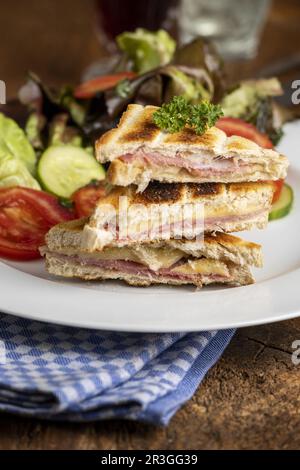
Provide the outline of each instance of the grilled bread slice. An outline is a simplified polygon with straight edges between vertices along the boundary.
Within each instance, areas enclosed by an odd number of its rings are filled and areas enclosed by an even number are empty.
[[[183,257],[205,258],[227,262],[228,261],[238,265],[250,265],[258,267],[262,267],[263,263],[261,245],[247,241],[233,235],[218,232],[214,234],[205,234],[202,240],[169,240],[162,242],[150,242],[142,244],[138,243],[129,247],[115,248],[117,247],[107,247],[100,251],[96,251],[91,254],[100,259],[118,259],[135,261],[145,265],[154,270],[167,267],[176,262]],[[88,219],[84,218],[59,224],[52,228],[46,236],[46,241],[47,249],[51,252],[73,255],[80,253],[87,255],[90,251],[82,249],[82,243],[83,229]]]
[[[263,182],[259,183],[238,183],[224,184],[220,183],[186,184],[182,183],[171,184],[151,182],[143,193],[137,193],[134,186],[113,188],[110,193],[99,201],[93,214],[84,227],[82,241],[82,248],[92,251],[109,246],[124,246],[151,241],[185,238],[190,239],[200,236],[204,232],[232,232],[266,227],[273,196],[273,187],[272,183]]]
[[[262,266],[261,246],[236,237],[223,234],[207,235],[201,243],[196,240],[187,242],[174,240],[169,242],[138,244],[130,247],[114,248],[108,248],[90,253],[81,249],[81,240],[86,219],[60,224],[51,229],[46,238],[46,246],[40,250],[46,259],[46,267],[51,274],[66,277],[76,277],[86,280],[120,279],[132,285],[143,286],[154,284],[163,284],[178,285],[191,284],[200,287],[204,285],[218,283],[229,285],[244,285],[255,282],[248,265]]]

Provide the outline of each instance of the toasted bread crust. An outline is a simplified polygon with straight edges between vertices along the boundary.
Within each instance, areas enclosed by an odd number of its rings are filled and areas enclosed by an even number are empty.
[[[105,204],[111,204],[117,208],[118,206],[119,197],[126,196],[131,204],[136,203],[142,203],[146,206],[153,204],[172,203],[185,203],[198,201],[200,203],[217,198],[221,198],[226,194],[231,198],[235,199],[252,195],[257,195],[257,201],[259,205],[259,195],[267,195],[270,202],[273,195],[274,187],[272,183],[267,182],[233,183],[226,184],[222,183],[165,183],[151,182],[143,193],[136,193],[136,186],[122,187],[116,187],[106,196],[99,201],[98,206]]]
[[[149,141],[153,141],[160,133],[160,129],[154,123],[152,118],[153,112],[157,108],[148,106],[144,109],[143,116],[143,120],[136,123],[135,128],[126,132],[121,136],[119,141],[121,145],[125,143],[141,143]]]
[[[219,194],[222,194],[224,190],[224,185],[219,183],[206,183],[196,184],[192,183],[189,187],[191,192],[191,195],[192,199],[198,199],[199,197],[204,198],[208,198],[212,196],[215,196]]]
[[[145,205],[151,204],[174,203],[181,200],[183,195],[184,189],[182,185],[178,184],[169,184],[165,183],[151,182],[145,190],[144,192],[136,194],[136,203],[142,203]]]
[[[159,108],[155,106],[148,106],[144,107],[136,104],[130,104],[127,109],[123,114],[117,128],[109,131],[102,136],[96,143],[96,154],[102,162],[102,153],[106,151],[106,146],[113,145],[125,146],[128,145],[154,144],[155,140],[160,140],[167,146],[173,146],[179,144],[185,144],[189,146],[197,145],[202,148],[213,149],[217,150],[223,145],[226,140],[226,136],[223,131],[215,127],[211,128],[203,135],[197,135],[192,128],[185,128],[181,131],[173,134],[164,133],[154,123],[152,117],[154,112]]]
[[[208,244],[212,244],[219,243],[224,245],[226,244],[239,247],[246,247],[249,249],[260,249],[261,247],[262,246],[258,244],[253,242],[247,241],[239,237],[230,234],[219,232],[215,234],[205,234],[205,243]]]
[[[200,135],[196,134],[192,128],[185,127],[179,132],[172,134],[167,134],[164,141],[165,144],[178,144],[182,145],[185,144],[189,146],[193,145],[196,146],[200,146],[201,148],[214,149],[219,145],[220,147],[224,142],[226,136],[223,131],[215,127],[209,128],[204,134]]]

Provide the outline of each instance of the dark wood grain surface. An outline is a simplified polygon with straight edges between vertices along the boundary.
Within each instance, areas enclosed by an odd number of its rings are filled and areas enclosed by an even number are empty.
[[[291,361],[292,342],[300,337],[300,319],[265,326],[243,329],[238,332],[222,358],[209,373],[195,395],[175,416],[168,427],[163,429],[130,422],[105,422],[82,424],[52,423],[29,419],[24,419],[4,414],[0,414],[0,449],[252,449],[300,449],[300,366],[295,366]],[[78,0],[10,0],[1,2],[0,78],[7,82],[8,96],[13,97],[22,83],[27,69],[35,70],[45,80],[54,85],[77,82],[86,66],[101,57],[102,51],[94,31],[93,2]],[[285,82],[288,99],[290,80],[300,77],[300,5],[298,0],[275,0],[262,37],[258,57],[251,61],[226,65],[232,81],[245,77],[276,73]]]

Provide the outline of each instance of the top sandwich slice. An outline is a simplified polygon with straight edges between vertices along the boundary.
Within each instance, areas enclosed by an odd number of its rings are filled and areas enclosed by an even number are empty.
[[[172,184],[151,182],[143,193],[137,193],[134,186],[113,188],[106,196],[99,201],[93,214],[83,228],[82,247],[88,251],[100,250],[107,246],[119,247],[152,241],[156,242],[174,239],[178,240],[200,238],[204,232],[232,232],[266,227],[273,196],[273,187],[272,183],[263,182],[259,183],[238,183],[224,184],[220,183],[186,184],[182,183]]]
[[[66,277],[76,277],[86,280],[120,279],[130,284],[142,286],[153,284],[166,284],[175,285],[192,284],[200,287],[207,284],[218,283],[229,285],[245,285],[254,282],[249,265],[262,266],[261,246],[236,237],[224,234],[206,235],[203,241],[178,241],[174,240],[158,243],[148,243],[118,248],[108,247],[100,251],[96,250],[91,253],[83,249],[81,242],[86,221],[82,219],[57,225],[49,231],[46,237],[46,246],[40,250],[46,259],[46,267],[51,274]]]
[[[213,182],[242,182],[266,180],[276,180],[286,177],[288,162],[286,157],[271,149],[265,149],[250,140],[237,136],[227,137],[223,131],[215,127],[208,129],[204,135],[197,135],[193,129],[186,127],[180,132],[172,134],[161,131],[153,122],[152,115],[158,108],[154,106],[144,106],[133,104],[128,106],[127,111],[123,114],[118,127],[105,133],[96,143],[96,157],[102,163],[111,162],[108,174],[108,178],[112,184],[123,186],[134,184],[138,186],[139,191],[143,191],[151,180],[163,182],[192,182],[196,183]]]

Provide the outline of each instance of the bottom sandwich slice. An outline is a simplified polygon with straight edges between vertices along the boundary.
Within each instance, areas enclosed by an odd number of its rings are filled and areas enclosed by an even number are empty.
[[[85,220],[81,219],[57,225],[51,229],[46,238],[46,246],[41,248],[41,253],[46,257],[46,267],[49,273],[59,276],[79,278],[85,280],[122,280],[131,285],[140,286],[148,286],[152,284],[186,285],[190,284],[199,287],[210,284],[224,284],[232,286],[246,285],[255,282],[248,265],[262,266],[262,257],[260,245],[245,241],[237,237],[226,234],[207,235],[203,241],[197,240],[171,240],[167,242],[138,244],[128,247],[107,247],[100,251],[89,252],[82,249],[81,241]]]

